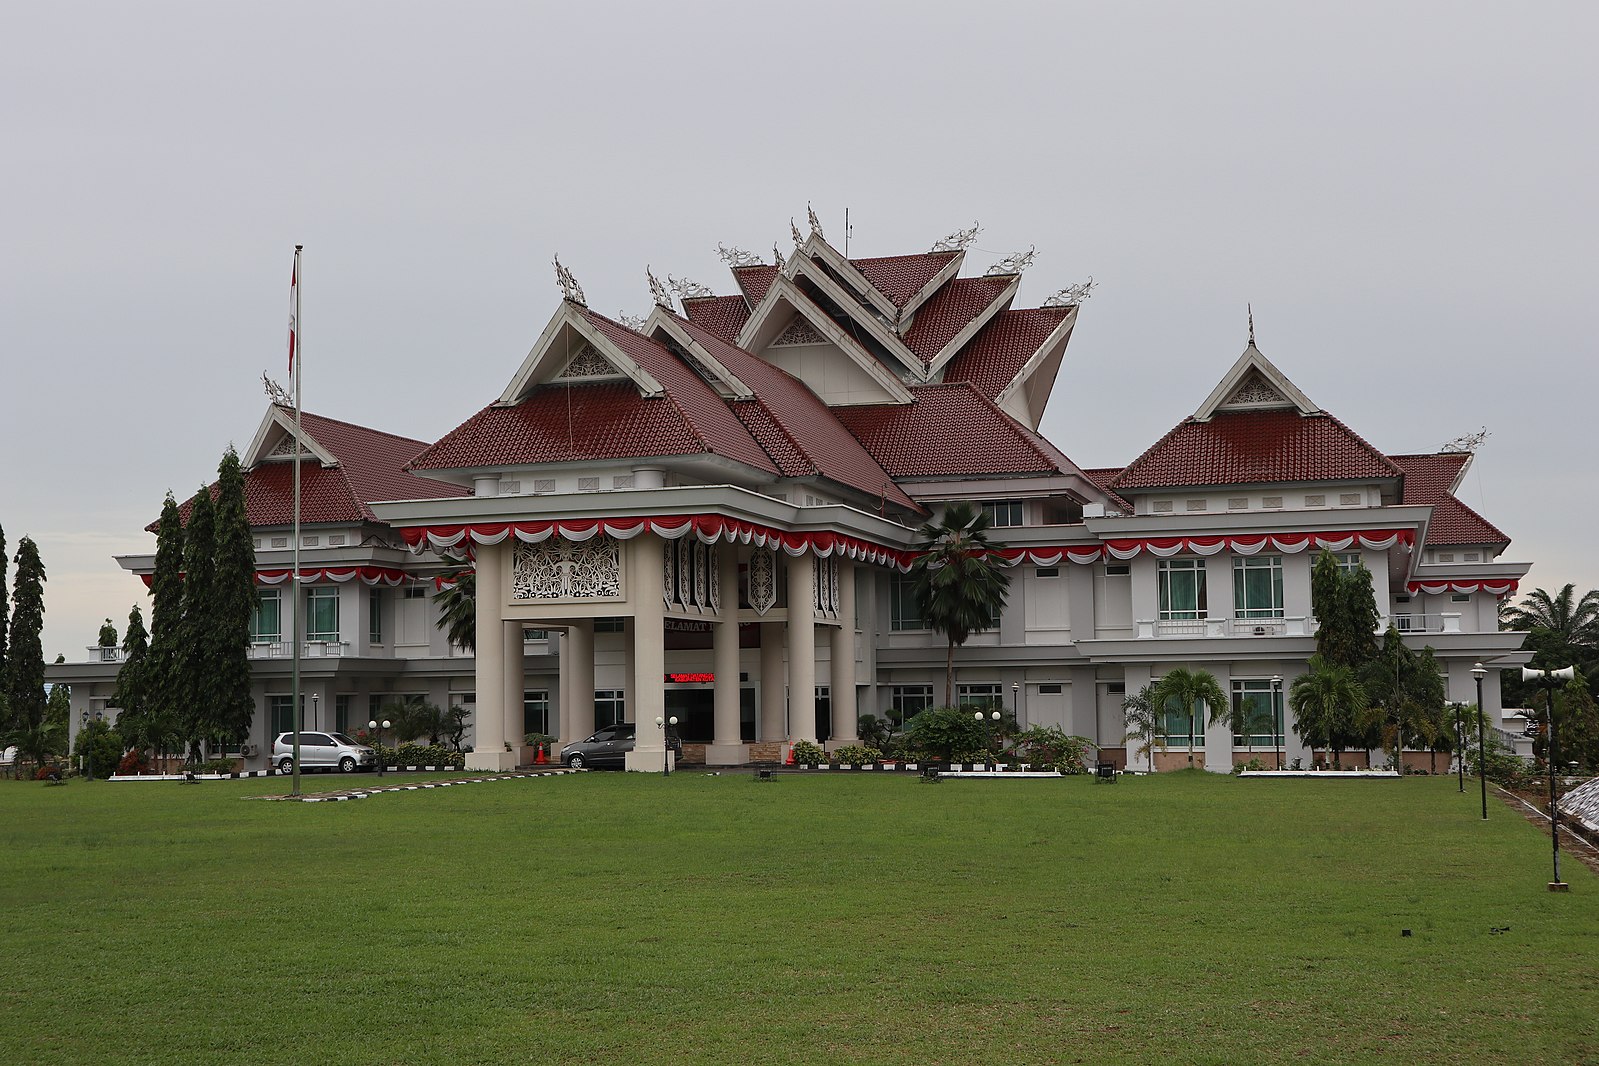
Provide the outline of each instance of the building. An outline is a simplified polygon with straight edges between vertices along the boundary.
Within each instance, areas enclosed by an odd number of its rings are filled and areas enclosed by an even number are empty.
[[[719,764],[778,758],[793,740],[853,741],[859,713],[913,714],[942,698],[944,644],[924,627],[906,575],[919,524],[955,499],[981,503],[1014,570],[1009,605],[996,629],[976,636],[957,656],[960,701],[1011,707],[1024,724],[1058,724],[1125,762],[1122,699],[1176,665],[1208,669],[1235,698],[1276,712],[1268,733],[1235,738],[1225,726],[1169,738],[1165,763],[1224,769],[1253,755],[1310,760],[1281,698],[1313,650],[1309,571],[1320,548],[1373,572],[1381,609],[1416,647],[1434,647],[1452,699],[1474,700],[1473,664],[1515,665],[1523,634],[1498,632],[1497,608],[1530,566],[1502,560],[1509,538],[1454,497],[1470,453],[1385,454],[1317,405],[1250,342],[1192,414],[1123,468],[1082,469],[1037,431],[1079,313],[1080,286],[1029,309],[1014,306],[1027,254],[962,277],[970,234],[952,235],[920,255],[848,259],[813,228],[770,265],[735,249],[727,254],[736,291],[723,295],[678,282],[679,306],[651,275],[655,306],[644,321],[618,322],[590,310],[574,278],[557,264],[564,298],[501,394],[431,446],[307,414],[302,554],[308,722],[353,730],[387,700],[409,694],[474,707],[473,767],[506,768],[524,760],[523,733],[578,739],[614,720],[640,723],[630,767],[658,769],[666,752],[657,719],[675,716],[692,757]],[[245,758],[252,760],[292,711],[284,630],[289,518],[283,495],[294,450],[292,418],[272,407],[244,460],[263,591],[255,644],[261,712]],[[451,647],[434,625],[433,591],[468,566],[476,575],[477,655]],[[53,668],[85,709],[108,700],[113,664],[96,662]],[[148,575],[154,556],[119,559],[131,572]],[[1484,703],[1498,712],[1498,674],[1490,670]]]

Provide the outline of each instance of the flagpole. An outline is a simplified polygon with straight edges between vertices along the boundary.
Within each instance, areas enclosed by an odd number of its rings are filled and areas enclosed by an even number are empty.
[[[303,361],[301,357],[300,268],[302,244],[295,247],[292,279],[293,291],[293,311],[290,340],[290,354],[295,422],[295,440],[293,466],[293,501],[292,564],[289,585],[291,600],[292,694],[294,737],[291,796],[301,795],[301,760],[300,739],[302,724],[300,661],[301,654],[299,578],[300,574],[301,464],[301,376]]]

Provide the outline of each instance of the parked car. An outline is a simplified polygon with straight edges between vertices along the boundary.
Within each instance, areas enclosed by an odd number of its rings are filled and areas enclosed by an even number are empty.
[[[377,755],[373,749],[337,732],[300,732],[300,762],[302,770],[317,768],[336,768],[345,773],[376,767]],[[277,734],[273,744],[272,763],[282,773],[292,772],[294,762],[294,732]]]
[[[635,723],[618,723],[599,730],[586,739],[565,745],[560,752],[560,762],[573,769],[609,767],[624,768],[626,754],[635,748]],[[681,759],[683,752],[682,742],[676,731],[668,729],[667,740],[676,758]]]

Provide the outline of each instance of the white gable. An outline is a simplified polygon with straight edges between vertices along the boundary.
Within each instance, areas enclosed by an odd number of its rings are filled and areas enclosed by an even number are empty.
[[[273,404],[269,408],[250,444],[241,457],[241,466],[247,471],[265,462],[291,462],[296,454],[293,411]],[[302,427],[299,435],[301,454],[318,460],[322,466],[331,468],[338,465],[337,457],[319,443]]]
[[[1319,408],[1259,351],[1251,340],[1247,348],[1193,416],[1198,421],[1206,421],[1219,411],[1293,408],[1306,415],[1318,413]]]
[[[516,405],[539,385],[556,382],[569,384],[627,380],[633,383],[645,397],[664,395],[664,389],[654,378],[601,332],[569,301],[564,300],[497,402],[503,406]]]

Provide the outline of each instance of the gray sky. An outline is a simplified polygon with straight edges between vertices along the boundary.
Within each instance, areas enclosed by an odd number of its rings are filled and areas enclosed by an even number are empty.
[[[1587,318],[1596,271],[1593,4],[993,4],[917,3],[701,4],[353,3],[12,5],[0,45],[0,200],[8,206],[0,305],[7,356],[0,380],[0,518],[9,546],[31,533],[48,568],[46,654],[80,658],[106,614],[121,624],[144,590],[110,556],[154,547],[143,531],[169,487],[182,497],[210,478],[228,441],[245,447],[265,409],[260,372],[282,378],[291,246],[303,242],[306,409],[431,440],[497,396],[558,302],[549,259],[558,251],[602,313],[647,311],[645,264],[730,292],[717,241],[768,254],[811,201],[837,245],[850,207],[856,256],[922,251],[947,231],[983,222],[967,272],[1036,243],[1021,304],[1093,275],[1101,285],[1084,309],[1043,428],[1079,464],[1125,464],[1197,406],[1242,350],[1250,301],[1262,350],[1314,400],[1387,452],[1427,450],[1485,425],[1491,433],[1460,494],[1514,538],[1508,557],[1537,563],[1523,586],[1597,588],[1594,349]]]

